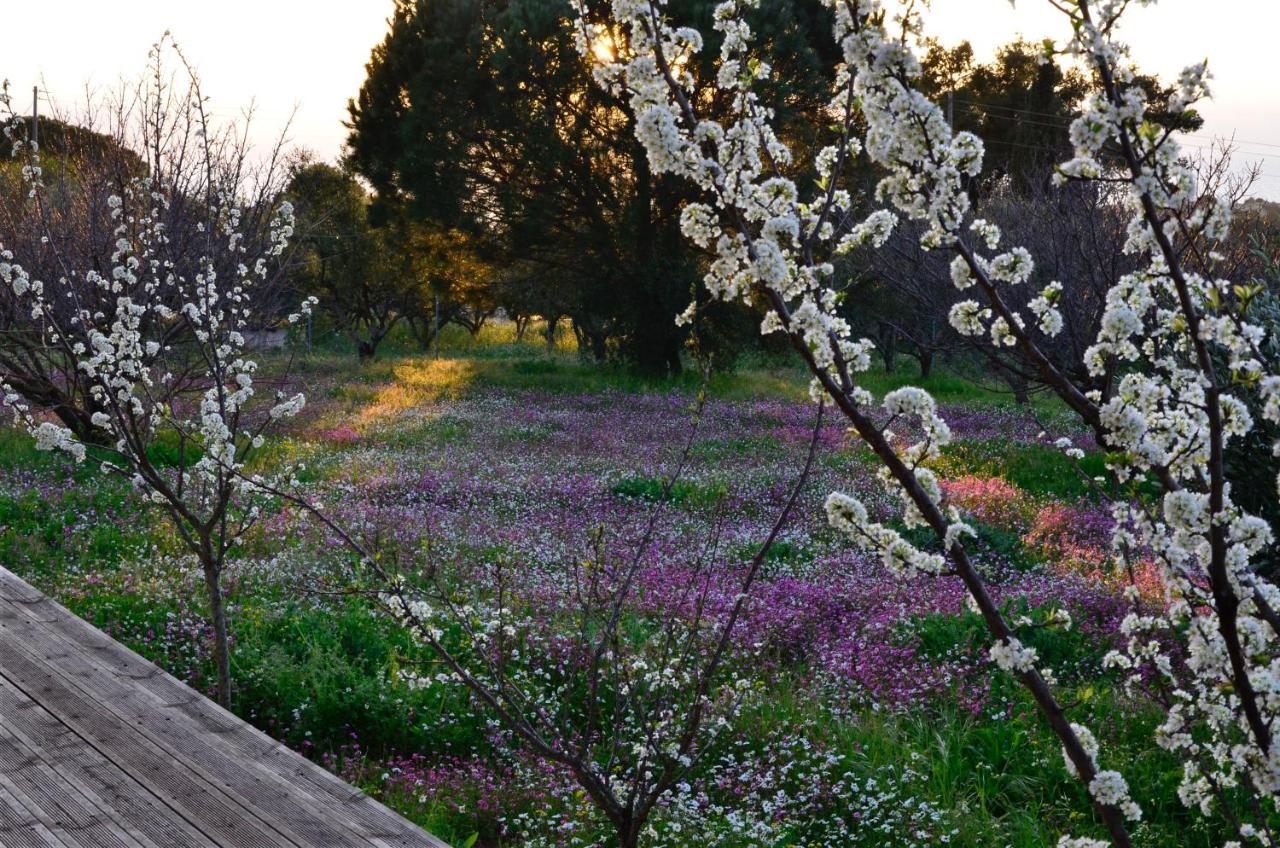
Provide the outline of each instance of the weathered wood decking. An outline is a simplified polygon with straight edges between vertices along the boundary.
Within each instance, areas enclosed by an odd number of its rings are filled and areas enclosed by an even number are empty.
[[[394,846],[444,848],[444,844],[339,779],[243,722],[86,623],[0,567],[0,847],[75,846],[90,848],[221,846],[322,848],[326,846]]]

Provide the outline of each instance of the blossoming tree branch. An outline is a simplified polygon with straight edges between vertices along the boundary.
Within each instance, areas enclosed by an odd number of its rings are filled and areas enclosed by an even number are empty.
[[[0,382],[4,403],[42,450],[58,450],[122,476],[167,514],[182,543],[200,563],[210,608],[219,701],[230,705],[230,649],[222,577],[229,550],[261,517],[265,500],[275,490],[297,485],[294,467],[278,464],[268,475],[257,474],[252,463],[272,432],[304,407],[303,394],[261,402],[253,379],[258,365],[247,354],[249,333],[263,325],[270,290],[293,229],[292,207],[279,199],[271,162],[254,182],[246,169],[244,138],[214,125],[194,72],[182,61],[180,75],[169,77],[161,62],[172,47],[165,41],[153,48],[150,71],[133,93],[137,103],[122,104],[114,130],[120,147],[145,151],[149,161],[111,180],[90,178],[70,195],[83,201],[69,212],[47,193],[38,142],[27,121],[14,115],[7,90],[0,100],[5,134],[14,155],[23,159],[22,177],[40,234],[34,257],[19,257],[0,243],[0,278],[30,313],[26,330],[44,357],[63,360],[84,387],[85,415],[102,444],[40,414],[38,402],[8,381]],[[54,219],[109,231],[107,255],[70,249],[67,228],[54,229]],[[286,320],[294,323],[313,306],[308,298]],[[45,261],[46,279],[23,264]]]
[[[687,66],[704,48],[703,33],[670,19],[663,0],[614,0],[610,8],[578,0],[578,49],[595,62],[597,83],[628,99],[652,169],[694,182],[704,198],[685,207],[681,224],[687,237],[711,254],[705,286],[721,300],[762,301],[769,307],[761,332],[786,334],[810,368],[814,395],[828,396],[879,459],[881,483],[900,501],[902,524],[930,529],[937,545],[920,548],[846,494],[832,493],[825,504],[831,524],[905,578],[922,573],[959,575],[991,634],[990,658],[1024,684],[1061,743],[1067,771],[1083,782],[1112,845],[1128,846],[1141,812],[1119,767],[1055,695],[1054,682],[1018,634],[1033,626],[1070,626],[1069,617],[1051,613],[1045,621],[1011,620],[994,601],[965,544],[974,531],[945,496],[933,463],[951,435],[932,398],[920,388],[901,388],[878,399],[857,384],[874,348],[839,316],[834,262],[855,247],[882,245],[904,218],[922,224],[921,248],[952,253],[951,282],[973,296],[954,304],[949,319],[958,332],[1019,355],[1091,430],[1108,453],[1108,472],[1122,485],[1154,480],[1161,497],[1116,501],[1112,556],[1123,573],[1141,552],[1160,564],[1164,603],[1143,602],[1132,589],[1125,646],[1106,657],[1133,685],[1155,689],[1167,715],[1153,742],[1185,757],[1182,802],[1231,821],[1245,844],[1276,844],[1269,822],[1280,787],[1280,760],[1272,737],[1280,696],[1277,660],[1280,596],[1250,563],[1275,541],[1268,523],[1234,504],[1224,457],[1228,447],[1253,429],[1253,409],[1270,421],[1280,420],[1280,379],[1261,352],[1266,332],[1250,319],[1251,292],[1214,275],[1233,212],[1229,201],[1197,188],[1193,170],[1169,129],[1152,120],[1132,62],[1115,32],[1129,0],[1047,0],[1063,15],[1069,37],[1051,51],[1070,56],[1091,70],[1095,90],[1070,128],[1075,157],[1057,167],[1058,181],[1104,181],[1125,188],[1131,216],[1126,251],[1146,261],[1109,290],[1100,329],[1083,365],[1105,388],[1088,385],[1055,365],[1042,348],[1064,325],[1056,304],[1072,280],[1050,281],[1028,297],[1020,296],[1035,275],[1035,257],[1023,247],[1004,244],[998,227],[973,216],[966,184],[982,167],[983,143],[971,133],[953,131],[942,110],[917,90],[920,20],[913,7],[894,17],[876,0],[830,0],[840,54],[829,105],[834,137],[809,163],[795,162],[757,91],[771,69],[752,53],[751,0],[725,0],[713,18],[719,46],[714,96],[729,103],[728,117],[711,121],[699,108],[713,93],[697,90]],[[882,170],[870,215],[841,181],[855,157],[865,156]],[[1208,95],[1206,62],[1185,69],[1166,108],[1176,117]],[[910,446],[893,443],[883,414],[891,420],[916,419],[924,437]],[[1060,848],[1093,848],[1106,842],[1064,834]]]

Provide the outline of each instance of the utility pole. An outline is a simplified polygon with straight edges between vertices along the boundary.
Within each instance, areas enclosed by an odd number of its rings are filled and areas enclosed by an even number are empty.
[[[952,91],[948,91],[946,97],[946,116],[949,127],[954,130],[954,100]]]
[[[33,101],[30,140],[34,149],[38,150],[38,86],[33,86]]]

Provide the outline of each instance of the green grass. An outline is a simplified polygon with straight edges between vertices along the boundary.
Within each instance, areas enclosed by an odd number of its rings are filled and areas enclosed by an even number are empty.
[[[391,752],[469,755],[488,751],[488,717],[459,687],[431,681],[439,667],[421,664],[426,686],[409,687],[398,672],[428,659],[403,631],[362,598],[323,599],[242,585],[234,593],[236,710],[262,728],[311,755],[348,747],[355,732],[372,769],[363,788],[379,792],[378,757]],[[1082,790],[1065,772],[1057,743],[1013,680],[996,675],[990,707],[975,716],[945,698],[896,713],[829,699],[813,689],[807,669],[799,662],[770,669],[762,696],[736,722],[733,735],[753,740],[808,727],[865,776],[908,766],[924,775],[918,798],[956,813],[959,845],[1040,848],[1055,845],[1060,834],[1101,835]],[[122,482],[36,450],[26,434],[0,429],[0,468],[75,485],[45,485],[24,494],[0,492],[0,562],[55,587],[73,609],[154,660],[200,683],[208,678],[208,657],[197,635],[171,632],[175,621],[201,625],[203,601],[178,569],[162,577],[136,575],[139,551],[173,544]],[[292,361],[297,379],[322,386],[345,420],[385,408],[389,426],[365,436],[389,447],[453,442],[474,437],[467,421],[437,413],[407,420],[395,416],[427,401],[480,391],[677,392],[693,397],[701,382],[695,373],[661,381],[580,361],[565,343],[548,354],[537,340],[517,342],[502,325],[486,328],[476,340],[448,329],[439,359],[391,346],[384,357],[363,367],[337,349],[315,350]],[[1104,764],[1122,768],[1147,816],[1136,837],[1142,846],[1205,848],[1222,844],[1230,835],[1207,827],[1183,808],[1175,792],[1182,765],[1149,743],[1156,716],[1130,699],[1098,667],[1098,650],[1080,634],[1035,630],[1025,638],[1062,677],[1072,719],[1089,724],[1102,739]],[[1072,499],[1090,494],[1073,461],[1054,448],[992,440],[951,445],[946,460],[969,473],[998,474],[1036,496]],[[712,375],[708,389],[719,398],[804,398],[808,379],[795,365],[760,360],[736,372]],[[977,615],[921,615],[908,625],[922,652],[934,656],[985,651],[990,639]],[[668,489],[661,478],[633,475],[611,486],[614,496],[698,508],[713,506],[727,494],[721,482],[681,480]],[[462,815],[442,804],[423,806],[413,797],[384,798],[459,846],[479,827],[474,811]],[[939,372],[923,384],[943,403],[1002,403],[1009,398],[961,375]],[[783,445],[771,436],[699,441],[692,451],[701,460],[777,452]],[[979,526],[980,545],[1023,570],[1037,566],[1014,534]],[[768,553],[769,566],[780,572],[810,564],[816,555],[805,543],[781,540]],[[266,466],[302,455],[306,439],[278,438],[265,445],[256,461]],[[916,381],[912,368],[891,375],[865,374],[864,384],[878,393]],[[489,563],[507,554],[495,547],[454,553]],[[628,639],[650,635],[651,622],[626,620]],[[1086,476],[1102,472],[1103,455],[1091,452],[1082,463]],[[174,466],[179,458],[163,443],[153,458]],[[754,544],[728,551],[742,561],[755,555]],[[77,576],[88,568],[100,579],[86,586]],[[512,439],[546,438],[546,433],[511,432]],[[127,516],[125,521],[86,521],[94,515]],[[263,370],[282,369],[285,359],[275,356]],[[274,553],[268,538],[254,556]]]
[[[85,569],[104,564],[113,564],[147,546],[150,520],[128,496],[127,487],[119,480],[109,479],[98,485],[77,485],[54,490],[48,497],[34,491],[0,495],[0,562],[10,567],[19,566],[26,572],[50,573],[68,569]],[[96,515],[122,513],[135,515],[133,523],[93,520]]]
[[[460,327],[450,325],[442,330],[439,344],[430,351],[422,351],[403,328],[392,334],[374,361],[357,367],[353,350],[344,340],[330,337],[309,351],[298,349],[264,356],[264,370],[278,372],[290,363],[295,374],[332,374],[336,369],[352,373],[356,387],[394,381],[397,368],[423,368],[430,362],[452,361],[455,368],[435,368],[438,378],[446,371],[454,371],[452,377],[436,380],[440,392],[451,397],[478,389],[533,390],[570,394],[589,394],[612,390],[631,393],[674,392],[694,395],[704,382],[693,362],[676,377],[656,377],[637,373],[619,365],[587,362],[577,352],[571,332],[562,331],[554,348],[545,346],[540,323],[530,328],[523,341],[517,341],[512,323],[490,323],[474,338]],[[710,396],[728,400],[779,398],[801,401],[808,397],[809,375],[795,355],[767,355],[751,352],[743,355],[734,370],[713,373],[706,384]],[[943,403],[1010,404],[1010,392],[991,379],[940,368],[922,381],[915,366],[907,362],[888,374],[876,362],[870,370],[857,376],[860,384],[878,396],[905,385],[919,385]],[[1032,405],[1045,415],[1060,412],[1063,406],[1048,394],[1033,395]]]
[[[484,743],[485,718],[467,707],[465,694],[456,687],[435,685],[413,690],[399,677],[399,670],[423,658],[422,650],[414,645],[407,632],[360,600],[353,600],[336,608],[311,609],[295,604],[253,606],[243,611],[235,623],[237,646],[235,656],[238,712],[295,747],[323,751],[336,750],[356,739],[368,754],[411,751],[435,755]],[[474,716],[470,721],[442,724],[431,719],[446,713],[452,716]]]
[[[1035,649],[1045,666],[1057,670],[1060,676],[1064,673],[1098,679],[1102,672],[1101,661],[1106,652],[1095,639],[1076,630],[1048,629],[1036,626],[1022,629],[1020,640]],[[991,640],[990,634],[981,616],[966,610],[958,615],[930,614],[915,619],[906,627],[918,638],[918,648],[925,656],[944,657],[958,651],[979,654],[985,651]],[[1038,624],[1044,622],[1052,608],[1034,606],[1024,600],[1014,604],[1005,604],[1005,614],[1010,621],[1025,615]]]
[[[1084,790],[1065,770],[1059,744],[1020,685],[1006,674],[993,676],[992,707],[977,715],[946,702],[921,704],[906,713],[867,710],[830,712],[830,706],[808,696],[804,680],[784,672],[771,681],[769,695],[742,718],[734,733],[760,735],[772,728],[821,727],[824,739],[865,774],[906,765],[924,774],[924,788],[916,797],[954,812],[961,832],[951,845],[1051,848],[1062,834],[1103,838],[1106,834],[1090,810]],[[1142,845],[1157,848],[1214,848],[1233,836],[1224,827],[1207,826],[1203,818],[1182,805],[1176,793],[1182,765],[1178,758],[1151,745],[1151,735],[1160,716],[1148,706],[1137,705],[1112,683],[1095,680],[1083,685],[1066,685],[1061,691],[1063,702],[1071,705],[1070,718],[1092,727],[1101,742],[1103,767],[1121,768],[1145,814],[1135,832]]]
[[[65,464],[61,459],[48,452],[41,452],[36,449],[34,440],[25,432],[15,428],[3,427],[0,431],[0,469],[10,470],[17,469],[43,469],[52,470]]]
[[[191,467],[203,457],[203,451],[189,439],[183,442],[174,430],[160,431],[155,441],[148,447],[146,453],[148,460],[158,467],[176,468],[181,467]]]
[[[664,479],[651,477],[631,477],[620,481],[612,487],[611,492],[616,496],[636,499],[653,503],[663,502],[696,506],[710,506],[727,495],[727,487],[721,483],[701,483],[685,480],[668,481]]]
[[[1105,455],[1099,451],[1090,451],[1080,460],[1073,459],[1053,446],[1010,442],[1003,439],[957,442],[942,448],[944,467],[964,469],[965,473],[1003,477],[1009,482],[1034,495],[1059,497],[1070,500],[1097,496],[1092,478],[1105,473]]]

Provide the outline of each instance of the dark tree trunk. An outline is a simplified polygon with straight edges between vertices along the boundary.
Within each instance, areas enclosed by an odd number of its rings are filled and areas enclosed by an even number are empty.
[[[889,374],[893,373],[895,365],[897,333],[896,329],[886,322],[878,322],[879,345],[884,365],[885,372]]]
[[[425,353],[430,351],[434,336],[431,323],[416,319],[410,318],[408,321],[411,332],[419,346],[420,350]]]
[[[389,321],[370,328],[368,338],[360,339],[357,335],[358,354],[361,362],[366,363],[372,360],[376,355],[377,350],[382,342],[394,327],[399,318],[394,318]],[[431,337],[427,337],[429,342]]]
[[[920,368],[920,379],[924,380],[930,377],[934,362],[935,352],[931,349],[922,349],[918,357]]]
[[[548,318],[545,330],[545,338],[547,353],[550,354],[554,352],[559,318]]]
[[[681,356],[681,346],[677,342],[669,345],[666,356],[668,373],[672,376],[680,376],[683,372],[683,366]]]
[[[605,362],[607,355],[607,335],[597,324],[579,323],[575,322],[575,327],[579,335],[579,345],[584,356],[589,352],[592,360],[598,364]]]
[[[206,550],[201,555],[213,631],[213,643],[217,682],[217,699],[219,704],[230,710],[231,702],[230,651],[225,605],[220,586],[220,567],[210,551]]]
[[[1020,405],[1026,405],[1030,401],[1028,381],[1023,376],[1016,374],[1010,373],[1006,375],[1006,380],[1012,391],[1016,403]]]

